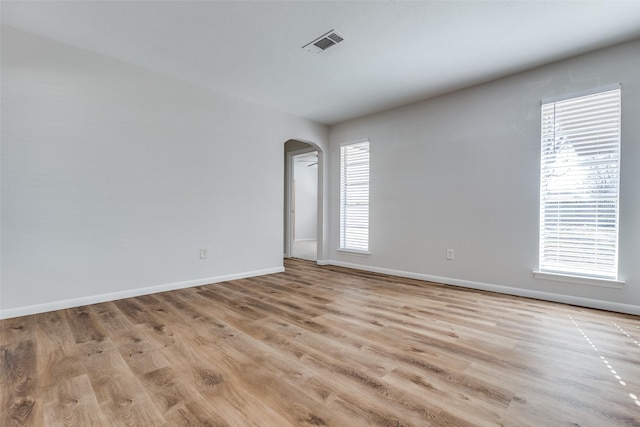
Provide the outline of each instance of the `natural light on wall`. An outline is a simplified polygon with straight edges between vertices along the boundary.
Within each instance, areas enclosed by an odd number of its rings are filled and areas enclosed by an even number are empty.
[[[618,270],[618,210],[620,170],[621,95],[620,84],[613,87],[601,88],[595,93],[546,102],[542,106],[541,169],[540,196],[540,230],[539,265],[540,272],[563,274],[613,280],[617,280]]]
[[[340,182],[340,249],[349,251],[364,252],[369,251],[369,141],[341,145]]]

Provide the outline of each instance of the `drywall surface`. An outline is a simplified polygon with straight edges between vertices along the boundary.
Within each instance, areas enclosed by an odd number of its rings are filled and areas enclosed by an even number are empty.
[[[293,138],[313,142],[326,149],[329,129],[323,125],[226,96],[105,57],[4,27],[2,33],[2,245],[0,307],[6,313],[27,313],[30,307],[62,301],[90,301],[92,296],[135,294],[135,289],[170,288],[172,283],[183,284],[253,272],[274,271],[282,267],[284,142]],[[207,259],[200,259],[200,249],[207,249]]]
[[[370,257],[337,252],[339,231],[339,182],[337,173],[331,175],[330,227],[329,260],[345,265],[443,278],[451,283],[479,283],[633,306],[640,309],[640,155],[640,40],[560,62],[444,96],[343,123],[331,128],[331,171],[339,170],[339,144],[369,138],[371,146],[370,193]],[[627,282],[622,289],[616,289],[536,279],[532,273],[538,263],[540,128],[540,107],[542,99],[618,82],[622,84],[622,144],[619,263],[619,278]],[[446,260],[447,248],[455,249],[455,260]]]
[[[313,240],[317,239],[317,185],[318,169],[317,164],[313,165],[306,163],[301,163],[294,157],[295,204],[295,240]]]

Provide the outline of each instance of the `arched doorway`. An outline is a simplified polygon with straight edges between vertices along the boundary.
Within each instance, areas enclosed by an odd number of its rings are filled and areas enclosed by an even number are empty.
[[[323,227],[323,203],[322,190],[324,158],[322,149],[314,143],[292,139],[285,142],[284,147],[285,164],[284,181],[284,258],[298,258],[316,261],[322,259]]]

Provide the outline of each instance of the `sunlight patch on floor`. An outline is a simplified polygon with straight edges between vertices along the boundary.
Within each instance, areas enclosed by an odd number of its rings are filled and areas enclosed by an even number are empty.
[[[570,314],[568,316],[574,325],[582,335],[583,337],[592,348],[599,356],[602,361],[613,376],[617,380],[619,384],[626,387],[627,384],[618,373],[607,360],[605,356],[601,355],[598,349],[588,336]],[[628,393],[629,396],[634,402],[637,406],[640,406],[640,401],[637,396],[637,395],[633,393]],[[633,340],[637,344],[639,343],[635,340],[619,326],[614,322],[614,325],[629,338]]]

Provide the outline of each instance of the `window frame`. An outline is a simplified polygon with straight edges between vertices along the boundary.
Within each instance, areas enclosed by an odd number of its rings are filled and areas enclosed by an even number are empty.
[[[364,139],[340,144],[339,163],[339,231],[338,251],[363,255],[370,255],[370,180],[371,158],[371,145],[369,139]],[[349,231],[352,227],[347,227],[345,223],[348,214],[347,209],[348,202],[343,198],[347,196],[345,185],[345,180],[350,178],[346,176],[344,152],[350,147],[366,145],[367,146],[366,191],[366,248],[359,246],[350,244],[349,241],[358,240],[358,238],[348,237]]]
[[[541,155],[540,159],[539,204],[540,212],[538,234],[539,232],[539,243],[538,270],[533,271],[535,278],[598,286],[617,288],[623,288],[624,282],[619,277],[619,248],[620,226],[619,220],[620,212],[620,180],[622,125],[622,98],[621,83],[603,86],[565,95],[542,100],[540,109],[541,115],[540,127]],[[552,193],[545,193],[544,188],[551,181],[545,181],[545,171],[548,175],[552,167],[545,169],[545,138],[549,138],[545,133],[545,117],[543,112],[546,106],[560,104],[574,101],[584,97],[612,92],[618,90],[617,140],[615,165],[616,169],[615,196],[615,246],[613,252],[614,261],[610,264],[615,270],[615,274],[586,274],[578,268],[573,270],[566,260],[564,265],[557,269],[544,268],[545,260],[549,266],[548,257],[544,259],[545,232],[545,201],[544,196]],[[571,197],[577,198],[585,193],[576,190],[570,193]],[[600,148],[600,144],[607,144],[598,140],[598,142],[588,146],[589,150],[593,147]],[[555,129],[558,117],[554,109],[552,121]],[[573,167],[586,167],[574,160]],[[587,175],[588,184],[593,184],[593,179],[591,175]],[[599,203],[594,201],[595,197],[589,198],[584,198],[590,203]],[[556,137],[554,128],[553,144],[556,144]],[[571,145],[572,150],[576,151],[572,143]],[[566,201],[569,198],[561,199]]]

